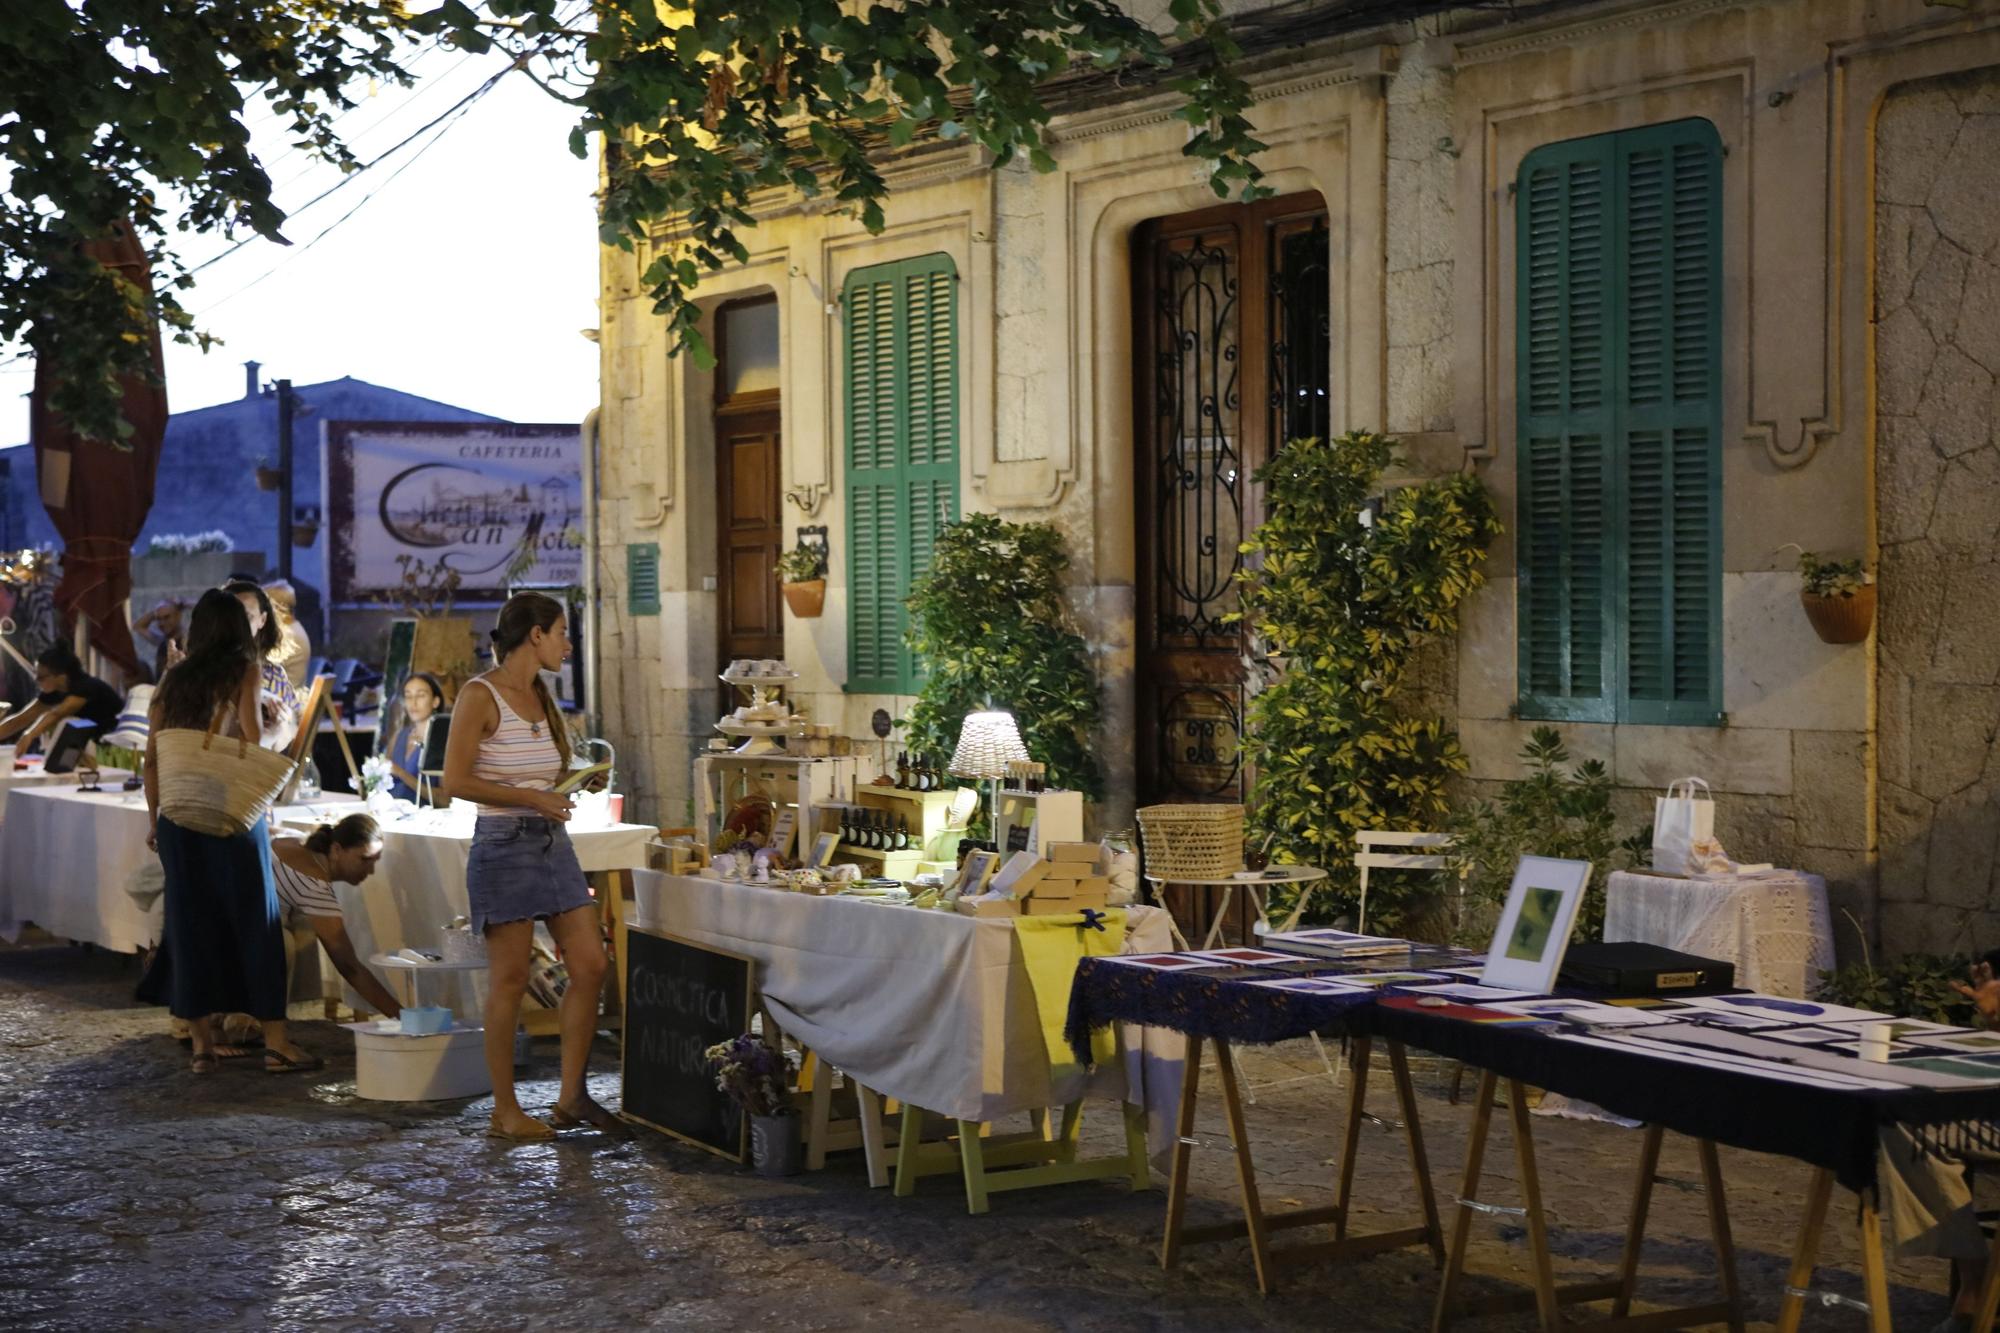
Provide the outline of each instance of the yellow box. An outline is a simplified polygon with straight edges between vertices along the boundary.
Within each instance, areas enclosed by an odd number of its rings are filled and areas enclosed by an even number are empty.
[[[1059,863],[1081,862],[1095,864],[1101,850],[1098,844],[1082,842],[1053,842],[1046,848],[1046,859]]]

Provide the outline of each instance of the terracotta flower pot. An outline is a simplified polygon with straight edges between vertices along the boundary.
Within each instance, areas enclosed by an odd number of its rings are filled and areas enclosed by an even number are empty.
[[[825,600],[826,580],[822,578],[808,581],[781,583],[781,590],[792,613],[799,618],[817,618],[822,614]]]
[[[319,525],[315,523],[294,523],[292,533],[292,542],[297,547],[306,548],[311,547],[316,539]]]
[[[273,467],[258,465],[255,470],[256,484],[261,491],[272,492],[278,490],[282,479],[279,469]]]
[[[1861,642],[1868,636],[1875,613],[1877,596],[1876,584],[1863,584],[1852,596],[1820,596],[1801,590],[1801,600],[1809,620],[1820,638],[1829,644],[1844,644]]]

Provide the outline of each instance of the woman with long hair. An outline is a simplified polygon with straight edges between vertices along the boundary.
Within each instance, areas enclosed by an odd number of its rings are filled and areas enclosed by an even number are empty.
[[[259,584],[248,579],[232,578],[223,588],[241,602],[248,618],[261,670],[263,744],[266,748],[283,749],[291,743],[299,729],[302,704],[281,660],[285,644],[283,630],[269,596]]]
[[[160,854],[165,881],[165,945],[172,958],[169,1003],[171,1013],[189,1024],[195,1074],[212,1074],[218,1066],[211,1014],[245,1012],[258,1020],[263,1030],[266,1070],[275,1073],[317,1070],[324,1064],[289,1041],[286,1020],[286,972],[282,920],[271,872],[268,828],[262,819],[246,833],[224,837],[187,830],[159,813],[161,771],[157,740],[162,730],[189,729],[261,742],[263,671],[247,613],[234,594],[220,589],[206,592],[193,610],[185,658],[168,672],[154,693],[144,774],[146,800],[154,831],[148,841]]]
[[[420,774],[433,720],[445,703],[443,685],[436,676],[428,672],[414,672],[406,680],[402,690],[404,722],[395,732],[388,751],[392,772],[391,794],[405,800],[416,800],[423,785]]]
[[[617,1134],[622,1123],[589,1096],[585,1079],[607,959],[598,914],[567,834],[571,802],[553,789],[570,763],[570,744],[563,719],[541,672],[558,670],[571,651],[563,606],[545,594],[521,592],[504,604],[492,634],[495,668],[469,681],[457,696],[445,759],[444,787],[449,798],[475,801],[479,809],[466,875],[473,927],[486,941],[490,968],[484,1044],[496,1099],[488,1133],[517,1143],[550,1139],[558,1129],[587,1123]],[[546,921],[567,966],[570,981],[561,1003],[561,1085],[550,1124],[525,1114],[513,1087],[513,1040],[528,979],[534,931],[537,921]]]

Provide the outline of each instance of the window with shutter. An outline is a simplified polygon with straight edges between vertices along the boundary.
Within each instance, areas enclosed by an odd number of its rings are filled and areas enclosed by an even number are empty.
[[[920,667],[906,645],[907,613],[903,602],[915,577],[928,566],[937,530],[958,516],[958,408],[957,273],[948,255],[933,255],[853,271],[844,286],[846,388],[849,648],[849,691],[910,694],[920,687]]]
[[[1518,625],[1521,714],[1537,719],[1712,724],[1720,717],[1720,143],[1712,124],[1691,120],[1546,146],[1524,160],[1518,183]]]

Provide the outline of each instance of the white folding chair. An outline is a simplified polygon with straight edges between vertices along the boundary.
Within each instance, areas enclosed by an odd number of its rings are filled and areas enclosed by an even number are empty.
[[[1398,869],[1450,871],[1450,857],[1439,853],[1451,846],[1450,834],[1380,830],[1363,830],[1356,833],[1358,849],[1353,862],[1359,871],[1359,897],[1355,931],[1364,934],[1370,871],[1374,869]],[[1440,849],[1440,852],[1394,851],[1375,851],[1375,847]]]

